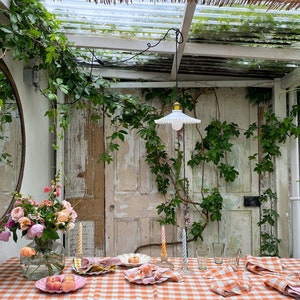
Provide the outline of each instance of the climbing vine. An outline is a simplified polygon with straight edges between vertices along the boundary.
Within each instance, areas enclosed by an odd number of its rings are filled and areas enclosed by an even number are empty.
[[[251,124],[245,134],[247,138],[255,136],[258,140],[261,149],[261,153],[255,153],[248,158],[251,160],[258,159],[254,169],[260,176],[264,174],[270,174],[274,172],[274,159],[281,156],[280,146],[285,143],[288,137],[298,138],[300,134],[300,127],[294,124],[294,120],[298,115],[300,108],[297,104],[291,108],[291,110],[287,116],[281,120],[272,112],[268,111],[264,113],[264,122],[259,127],[257,123]],[[276,226],[279,215],[276,210],[277,195],[273,192],[271,187],[270,187],[260,191],[259,200],[262,206],[261,211],[261,219],[258,223],[261,229],[261,256],[279,256],[279,245],[282,241],[276,237]],[[263,104],[270,103],[272,93],[271,89],[261,88],[249,88],[247,92],[247,97],[249,101],[258,105]]]
[[[174,89],[159,89],[145,90],[143,94],[146,100],[146,104],[132,95],[122,94],[110,89],[110,81],[86,72],[77,62],[77,51],[59,31],[59,23],[38,1],[30,0],[12,0],[10,10],[0,10],[7,15],[10,21],[8,24],[0,26],[1,48],[11,52],[15,60],[23,60],[38,70],[45,70],[47,74],[45,87],[36,86],[49,102],[49,109],[46,114],[52,121],[50,132],[59,132],[61,137],[71,121],[71,109],[88,109],[91,113],[91,119],[98,120],[102,114],[110,118],[115,129],[113,134],[108,137],[107,150],[99,157],[103,162],[110,163],[112,159],[112,153],[119,150],[119,146],[130,130],[136,129],[140,137],[145,141],[146,153],[146,160],[155,178],[159,192],[166,195],[171,187],[173,192],[172,197],[158,206],[157,210],[161,223],[176,225],[176,213],[179,208],[186,205],[193,206],[199,214],[199,219],[191,224],[190,233],[193,240],[203,239],[203,232],[210,222],[218,222],[222,220],[223,197],[219,188],[221,179],[227,182],[234,182],[239,174],[236,167],[228,163],[227,156],[232,150],[233,140],[240,135],[237,124],[222,121],[219,115],[205,128],[205,137],[198,131],[198,138],[192,150],[191,157],[186,164],[192,168],[199,168],[204,172],[206,164],[212,166],[215,171],[215,184],[210,187],[204,187],[204,176],[202,176],[201,201],[195,201],[189,194],[189,184],[188,179],[182,176],[181,169],[184,162],[184,154],[181,146],[182,132],[178,132],[178,141],[175,148],[175,157],[170,157],[163,142],[158,135],[154,121],[163,115],[172,104],[175,93]],[[254,170],[259,174],[274,171],[274,158],[280,156],[280,144],[285,143],[287,136],[299,137],[299,128],[293,124],[292,120],[299,113],[299,109],[296,105],[292,110],[290,116],[280,121],[272,112],[264,115],[265,123],[260,126],[252,123],[245,134],[247,138],[257,136],[262,149],[262,155],[252,154],[250,160],[259,158]],[[262,239],[261,255],[278,255],[278,240],[273,232],[263,232]],[[198,97],[193,97],[182,89],[178,100],[185,110],[195,114]],[[275,227],[278,216],[273,205],[263,210],[263,214],[258,226],[268,225]],[[276,195],[269,189],[260,194],[260,202],[264,203],[268,201],[274,203],[277,199]],[[65,103],[58,102],[57,95],[58,90],[65,94],[67,99]],[[161,99],[161,105],[158,109],[149,104],[151,99]],[[59,124],[55,123],[58,115],[62,116]]]

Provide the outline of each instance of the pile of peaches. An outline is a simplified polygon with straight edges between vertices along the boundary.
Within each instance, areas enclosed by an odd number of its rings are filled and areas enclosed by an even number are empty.
[[[72,274],[67,274],[69,275],[61,276],[57,275],[49,276],[46,278],[46,289],[50,291],[59,291],[68,292],[76,288],[75,276]]]

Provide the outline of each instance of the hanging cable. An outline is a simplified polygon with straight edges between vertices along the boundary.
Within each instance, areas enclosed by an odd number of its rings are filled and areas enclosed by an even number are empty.
[[[96,62],[100,65],[105,67],[106,66],[111,66],[126,62],[131,60],[138,56],[139,56],[143,54],[149,50],[149,49],[157,47],[163,40],[165,40],[168,35],[171,31],[175,31],[176,37],[176,65],[177,63],[177,45],[183,43],[183,35],[181,31],[177,28],[173,27],[167,30],[167,31],[161,39],[160,39],[154,44],[152,45],[149,41],[147,44],[147,48],[141,51],[126,59],[120,60],[114,63],[109,63],[105,62],[99,58],[95,55],[94,50],[89,50],[91,53]]]

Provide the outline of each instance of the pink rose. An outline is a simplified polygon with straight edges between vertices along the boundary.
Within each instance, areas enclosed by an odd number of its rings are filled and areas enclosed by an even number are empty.
[[[64,207],[68,210],[71,216],[71,221],[74,222],[75,222],[76,218],[77,218],[77,214],[74,210],[69,202],[65,200],[63,200],[62,203]]]
[[[72,206],[71,205],[68,201],[64,200],[63,199],[62,204],[66,209],[70,211],[73,210]]]
[[[24,209],[21,207],[17,207],[13,208],[11,212],[11,216],[14,221],[18,221],[20,218],[24,216]]]
[[[8,242],[10,235],[11,234],[10,231],[4,231],[0,232],[0,241],[3,241]]]
[[[23,232],[23,230],[27,230],[29,227],[30,225],[31,227],[31,220],[27,217],[21,217],[20,219],[19,217],[18,223],[20,224],[20,228]]]
[[[40,224],[35,224],[30,227],[29,228],[27,232],[27,237],[31,239],[32,237],[32,239],[36,237],[39,238],[41,238],[43,231],[45,227],[46,226],[44,226]]]
[[[45,193],[49,193],[51,191],[51,187],[47,186],[45,186],[43,192]]]
[[[69,211],[65,209],[66,210],[63,210],[59,212],[58,211],[57,218],[57,222],[60,223],[65,223],[69,221],[70,217],[70,213]]]
[[[72,222],[76,222],[75,221],[78,215],[77,214],[73,209],[71,212],[71,217],[72,215],[71,220]]]

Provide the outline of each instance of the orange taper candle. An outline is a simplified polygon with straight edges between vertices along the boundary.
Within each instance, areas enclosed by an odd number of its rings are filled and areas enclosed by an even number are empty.
[[[162,227],[161,231],[162,245],[162,249],[161,256],[165,258],[167,257],[166,245],[165,238],[165,228],[163,224]]]

